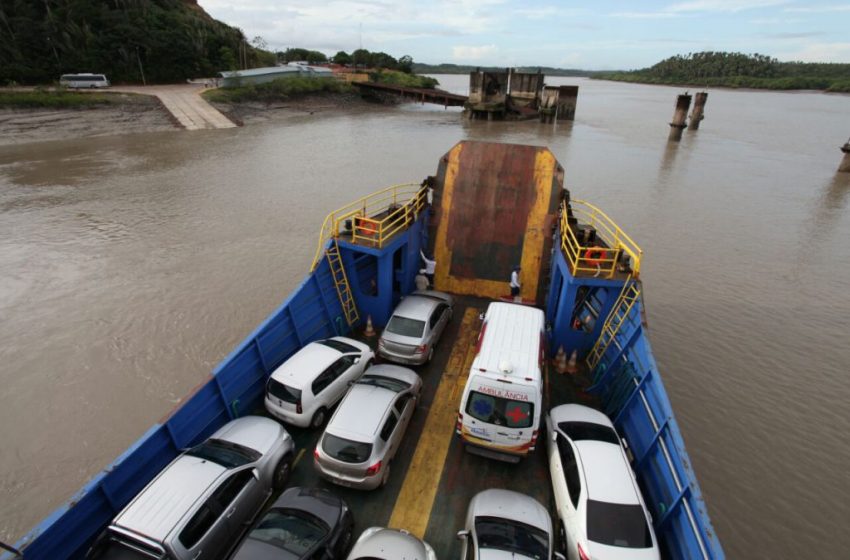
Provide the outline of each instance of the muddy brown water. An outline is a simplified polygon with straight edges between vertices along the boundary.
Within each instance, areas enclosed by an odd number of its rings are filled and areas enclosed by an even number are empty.
[[[228,130],[158,132],[0,147],[0,529],[0,540],[15,541],[170,410],[295,287],[306,274],[326,212],[385,185],[419,180],[436,171],[438,157],[463,138],[548,145],[566,169],[566,183],[575,198],[591,200],[613,217],[645,250],[643,275],[653,348],[716,528],[729,558],[848,557],[850,509],[850,412],[850,174],[835,174],[850,127],[850,96],[711,90],[701,131],[685,133],[681,144],[667,144],[668,125],[679,89],[553,78],[550,82],[580,84],[576,122],[556,125],[464,122],[456,110],[413,105],[362,112],[320,113]],[[466,77],[440,77],[448,89],[464,92]]]

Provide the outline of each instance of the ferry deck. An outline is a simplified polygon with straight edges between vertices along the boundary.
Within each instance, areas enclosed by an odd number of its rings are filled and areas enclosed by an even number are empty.
[[[463,529],[468,504],[477,491],[500,487],[533,496],[550,511],[557,532],[542,417],[553,405],[578,402],[602,409],[628,444],[628,451],[665,558],[724,558],[646,336],[639,277],[642,252],[610,218],[592,204],[572,199],[564,186],[564,170],[549,150],[540,147],[463,141],[440,159],[436,175],[420,183],[390,187],[330,213],[322,226],[314,262],[305,280],[174,410],[15,546],[30,560],[83,558],[91,542],[108,523],[181,450],[203,440],[230,419],[246,414],[262,414],[265,382],[275,369],[307,342],[336,335],[362,337],[367,321],[384,326],[397,302],[412,289],[421,264],[420,251],[428,251],[437,262],[433,287],[456,295],[455,310],[430,363],[416,369],[424,383],[418,406],[392,464],[387,486],[373,491],[352,490],[320,480],[311,462],[320,431],[288,427],[298,448],[290,485],[327,487],[347,501],[355,517],[355,536],[370,525],[404,529],[428,541],[440,559],[461,554],[456,532]],[[522,302],[544,309],[547,323],[543,405],[536,449],[516,465],[467,453],[454,431],[460,400],[474,355],[483,312],[490,301],[506,298],[510,271],[521,263]],[[559,374],[552,361],[564,351],[579,357],[577,374]]]

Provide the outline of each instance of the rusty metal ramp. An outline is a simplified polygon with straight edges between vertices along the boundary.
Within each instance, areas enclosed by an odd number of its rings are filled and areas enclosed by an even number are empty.
[[[521,294],[524,300],[541,302],[551,252],[553,228],[563,182],[563,169],[549,150],[543,147],[470,141],[462,141],[456,145],[441,159],[434,185],[435,190],[434,205],[436,226],[434,252],[436,261],[435,286],[439,290],[494,299],[508,296],[510,275],[514,266],[521,265]]]

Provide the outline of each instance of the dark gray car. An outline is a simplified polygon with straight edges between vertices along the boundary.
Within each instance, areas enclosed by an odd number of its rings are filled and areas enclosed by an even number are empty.
[[[451,295],[436,291],[416,291],[402,299],[394,311],[378,342],[378,354],[391,361],[404,364],[419,365],[430,361],[434,353],[434,348],[447,324],[452,318],[454,300]]]
[[[341,499],[325,489],[296,487],[286,490],[254,526],[230,560],[265,560],[274,558],[280,560],[321,559],[343,559],[352,544],[353,516],[347,504]]]

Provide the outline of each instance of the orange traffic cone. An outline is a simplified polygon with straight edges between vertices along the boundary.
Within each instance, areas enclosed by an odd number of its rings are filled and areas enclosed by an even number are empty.
[[[570,375],[578,373],[577,360],[577,350],[574,350],[570,356],[569,361],[566,365],[566,372],[572,374]]]
[[[368,338],[375,337],[376,333],[373,327],[371,316],[372,315],[368,315],[365,329],[363,335]]]
[[[562,374],[566,372],[567,366],[567,358],[562,344],[559,348],[553,361],[557,373]]]

